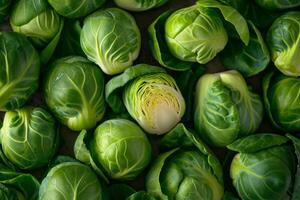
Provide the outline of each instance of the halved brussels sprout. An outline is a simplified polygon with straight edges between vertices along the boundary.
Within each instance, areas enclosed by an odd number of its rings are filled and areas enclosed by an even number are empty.
[[[74,18],[83,17],[97,9],[106,1],[104,0],[92,0],[94,1],[80,0],[73,1],[67,0],[48,0],[49,4],[54,8],[56,12],[65,17],[72,18]]]
[[[153,134],[164,134],[176,125],[184,114],[185,110],[185,101],[174,79],[169,75],[161,68],[144,64],[138,65],[128,69],[122,74],[110,80],[106,86],[106,100],[115,111],[122,111],[122,102],[117,94],[116,90],[124,86],[125,86],[123,93],[123,101],[128,112],[139,124],[146,132]]]
[[[38,181],[30,174],[27,174],[13,171],[13,170],[6,167],[1,164],[0,165],[0,199],[3,200],[36,200],[38,197],[39,189],[40,185]]]
[[[58,145],[59,138],[57,125],[53,117],[45,110],[41,108],[25,107],[21,109],[6,112],[4,118],[3,125],[0,131],[1,155],[1,160],[9,166],[14,165],[21,169],[34,169],[48,164],[50,160],[56,152]]]
[[[87,166],[78,162],[75,161],[71,162],[64,162],[56,165],[50,170],[45,178],[42,182],[39,194],[39,200],[67,200],[72,199],[85,200],[106,200],[105,195],[105,191],[103,187],[96,174]]]
[[[218,160],[204,143],[191,132],[185,128],[183,124],[178,124],[171,132],[164,136],[161,142],[161,146],[169,148],[173,148],[173,150],[169,151],[158,156],[158,157],[152,166],[146,178],[146,185],[147,191],[159,200],[177,199],[175,200],[197,200],[201,199],[206,200],[221,200],[224,192],[222,172],[222,167]]]
[[[264,8],[273,10],[284,9],[291,8],[295,7],[300,6],[300,0],[255,0],[257,4]]]
[[[139,29],[133,17],[129,13],[117,8],[109,8],[107,9],[98,11],[90,15],[85,19],[81,34],[81,46],[88,59],[96,63],[101,68],[104,73],[111,75],[123,72],[127,68],[131,66],[139,54],[141,45],[141,37]]]
[[[41,59],[42,63],[46,63],[52,55],[59,40],[60,34],[63,27],[63,20],[51,7],[46,0],[18,0],[14,5],[10,17],[10,24],[13,30],[13,31],[21,33],[25,35],[30,38],[30,39],[37,48],[42,49],[41,55]]]
[[[215,146],[225,146],[231,143],[238,138],[255,132],[262,120],[263,116],[263,106],[260,97],[249,89],[245,80],[237,71],[228,71],[214,74],[206,74],[201,77],[197,83],[196,94],[195,107],[194,122],[196,130],[202,139]]]
[[[115,4],[116,4],[120,7],[131,11],[143,11],[158,7],[166,3],[169,0],[114,0]]]
[[[185,110],[185,102],[177,85],[174,79],[169,75],[165,73],[159,73],[155,74],[152,74],[141,76],[126,85],[123,95],[124,103],[129,113],[148,133],[155,134],[161,134],[165,133],[175,126],[181,119],[184,114]]]
[[[111,179],[124,180],[131,180],[137,177],[149,163],[151,158],[151,146],[145,134],[139,126],[129,120],[121,119],[114,119],[106,121],[98,126],[93,136],[89,138],[86,131],[82,131],[77,139],[74,147],[75,157],[81,161],[91,165],[102,177],[103,175],[101,168]]]
[[[300,12],[288,12],[275,20],[268,32],[267,37],[267,43],[271,52],[272,60],[277,68],[284,74],[288,76],[300,76],[300,64],[299,60],[300,50]]]
[[[196,5],[178,10],[174,12],[169,11],[159,16],[149,28],[150,45],[152,53],[156,60],[162,65],[173,70],[183,71],[188,69],[197,64],[193,63],[194,62],[204,64],[210,61],[226,46],[228,39],[225,23],[230,23],[239,37],[245,45],[248,45],[249,39],[249,32],[246,20],[232,7],[213,0],[203,0],[197,1]]]
[[[101,120],[104,114],[105,110],[104,87],[104,77],[102,71],[95,65],[93,63],[82,57],[76,56],[71,56],[63,58],[56,61],[50,66],[50,70],[47,75],[45,82],[44,90],[46,103],[54,114],[60,121],[63,124],[74,130],[90,129],[97,125],[95,124]]]
[[[0,0],[0,23],[4,21],[4,19],[8,14],[9,8],[12,1],[10,0]]]
[[[296,192],[300,185],[294,184],[293,176],[296,179],[295,182],[299,184],[299,177],[296,177],[294,175],[299,172],[299,164],[296,170],[296,154],[299,155],[300,151],[300,140],[291,136],[286,137],[273,134],[258,134],[239,139],[228,146],[229,149],[238,152],[233,159],[230,168],[230,174],[233,181],[233,184],[237,191],[240,197],[244,200],[262,199],[267,200],[298,199],[300,194]],[[293,148],[289,141],[288,137],[292,140],[295,148]]]
[[[300,90],[300,79],[295,77],[288,77],[280,74],[276,74],[272,72],[266,75],[263,80],[263,84],[264,100],[267,112],[271,121],[275,127],[289,132],[300,132],[300,96],[298,95]]]
[[[11,32],[1,32],[0,35],[0,99],[0,111],[12,110],[18,108],[22,107],[38,87],[38,82],[40,70],[40,62],[39,57],[37,52],[34,48],[26,38],[26,37],[20,34]]]

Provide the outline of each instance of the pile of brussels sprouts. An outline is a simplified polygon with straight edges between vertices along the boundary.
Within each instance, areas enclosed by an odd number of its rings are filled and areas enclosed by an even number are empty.
[[[111,0],[0,0],[0,105],[0,200],[223,200],[300,200],[300,0]]]

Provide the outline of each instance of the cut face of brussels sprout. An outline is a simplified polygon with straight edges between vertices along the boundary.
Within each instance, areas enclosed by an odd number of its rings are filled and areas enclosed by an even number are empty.
[[[271,52],[272,60],[277,68],[284,74],[288,76],[300,76],[300,64],[299,60],[300,50],[300,12],[288,12],[275,20],[268,32],[267,37],[267,43]]]
[[[268,0],[255,0],[258,5],[267,9],[275,10],[280,9],[284,9],[296,7],[300,5],[300,0]]]
[[[146,187],[148,192],[158,199],[163,200],[174,199],[179,200],[183,200],[187,199],[192,200],[197,200],[201,199],[210,200],[221,200],[224,192],[222,174],[222,168],[218,160],[211,152],[204,143],[191,132],[186,129],[183,124],[179,124],[166,135],[164,137],[161,142],[161,146],[170,148],[179,147],[165,153],[159,156],[158,157],[152,166],[146,178]]]
[[[88,59],[94,62],[107,74],[111,75],[123,72],[127,68],[131,66],[139,54],[141,43],[141,39],[140,32],[133,17],[129,13],[117,8],[111,8],[99,11],[92,14],[85,19],[81,34],[81,46]]]
[[[101,200],[105,200],[104,195],[104,190],[99,181],[95,173],[87,166],[78,162],[66,162],[57,165],[51,169],[48,173],[46,177],[41,184],[41,188],[39,194],[39,200],[57,200],[75,199]]]
[[[300,90],[300,79],[295,77],[289,77],[282,75],[277,75],[273,73],[268,73],[265,77],[263,81],[264,99],[266,107],[267,112],[272,122],[276,127],[285,131],[296,132],[300,131],[300,96],[298,95]]]
[[[226,31],[223,25],[222,18],[216,10],[209,8],[203,8],[196,5],[188,8],[181,9],[173,13],[167,20],[165,26],[165,38],[168,46],[172,54],[179,59],[184,61],[197,62],[204,64],[208,62],[214,58],[217,54],[219,52],[224,49],[228,39]]]
[[[74,18],[81,17],[85,16],[98,8],[106,1],[104,0],[92,0],[94,1],[80,0],[73,1],[67,0],[48,0],[49,4],[56,10],[56,12],[63,16],[70,18]]]
[[[138,175],[142,172],[145,167],[149,164],[151,157],[151,146],[144,132],[134,123],[128,120],[120,119],[113,119],[115,120],[110,120],[103,123],[95,129],[95,135],[91,142],[90,147],[91,154],[95,162],[100,164],[104,169],[107,174],[113,179],[128,180],[134,179]]]
[[[146,132],[153,134],[161,134],[165,133],[175,126],[181,119],[185,111],[185,102],[178,87],[177,86],[175,80],[169,75],[165,73],[159,73],[155,74],[145,75],[137,78],[126,86],[123,95],[123,100],[126,107],[131,116],[135,119]]]
[[[0,0],[0,23],[3,22],[4,18],[8,15],[9,8],[11,3],[11,0]]]
[[[32,169],[40,167],[46,165],[50,160],[55,153],[57,149],[58,143],[58,134],[55,120],[48,112],[41,108],[27,107],[13,111],[6,112],[3,123],[0,133],[0,139],[2,150],[6,158],[1,157],[3,162],[10,162],[18,167],[22,169]]]
[[[290,199],[291,192],[289,190],[293,184],[292,177],[295,173],[296,163],[296,159],[294,150],[291,145],[286,144],[288,140],[283,136],[272,134],[260,134],[256,135],[250,136],[238,140],[228,146],[229,149],[239,152],[234,158],[231,164],[230,173],[231,177],[233,180],[233,184],[241,198],[247,200],[259,199],[272,200]]]
[[[46,103],[54,114],[60,121],[62,123],[70,128],[70,129],[75,130],[89,129],[94,127],[98,121],[102,119],[105,111],[104,88],[104,76],[100,69],[95,65],[83,57],[75,56],[62,58],[56,61],[50,66],[50,70],[47,75],[44,88]]]
[[[200,78],[197,84],[196,93],[195,108],[194,121],[196,130],[202,139],[213,145],[218,146],[225,146],[233,142],[237,138],[254,132],[259,126],[262,120],[263,114],[263,108],[261,100],[259,96],[248,89],[248,87],[243,77],[236,71],[229,71],[225,72],[212,74],[206,74]]]
[[[15,32],[19,32],[28,36],[35,45],[39,47],[43,47],[51,41],[59,31],[62,21],[58,14],[48,5],[47,0],[21,0],[16,2],[12,10],[10,18],[10,23],[12,28]]]
[[[39,57],[37,52],[34,48],[26,38],[26,37],[20,34],[11,32],[2,32],[0,35],[0,102],[0,111],[10,110],[22,107],[33,93],[35,92],[38,86],[38,82],[40,69],[40,62]]]
[[[158,7],[162,5],[168,1],[169,0],[114,0],[115,3],[120,7],[128,10],[135,11],[143,11],[148,10],[152,8]]]
[[[3,200],[35,200],[38,198],[38,194],[40,185],[38,181],[30,174],[28,174],[16,172],[0,164],[0,199]]]

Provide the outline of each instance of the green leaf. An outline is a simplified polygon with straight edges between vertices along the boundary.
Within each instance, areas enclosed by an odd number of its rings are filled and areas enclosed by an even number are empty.
[[[160,175],[163,167],[167,158],[173,154],[175,152],[179,150],[178,148],[167,152],[160,155],[153,164],[147,175],[146,180],[146,184],[147,192],[148,192],[154,196],[159,198],[161,200],[168,200],[168,196],[167,196],[164,194],[163,194],[160,181]]]
[[[194,92],[196,84],[198,80],[205,72],[205,68],[196,66],[196,68],[192,68],[186,71],[180,73],[180,74],[176,79],[177,84],[181,91],[186,103],[186,110],[182,120],[185,124],[192,124],[193,120],[194,110],[194,102],[195,96]]]
[[[149,45],[150,43],[150,49],[155,59],[163,66],[169,69],[177,71],[184,71],[189,69],[193,67],[200,67],[201,65],[197,63],[192,62],[188,62],[182,61],[173,56],[168,48],[168,47],[165,40],[165,23],[167,19],[172,13],[174,11],[167,11],[159,16],[149,27],[148,30],[150,40]]]
[[[74,150],[75,158],[80,161],[88,165],[91,165],[92,167],[99,176],[101,177],[108,183],[109,181],[104,174],[100,168],[96,165],[91,156],[91,154],[86,144],[86,140],[88,140],[88,134],[86,130],[82,130],[76,140],[74,146]]]
[[[214,8],[219,10],[223,16],[225,20],[233,25],[239,36],[245,45],[248,45],[250,39],[250,35],[247,23],[243,16],[236,10],[233,7],[225,5],[217,1],[213,0],[198,0],[197,3],[197,5],[202,7],[209,8]]]
[[[297,138],[289,134],[285,135],[292,141],[295,151],[295,153],[297,157],[298,164],[297,165],[295,177],[293,189],[292,198],[291,200],[299,200],[300,198],[300,142],[299,138]]]
[[[137,192],[133,194],[129,197],[125,200],[156,200],[156,198],[150,194],[146,192],[142,191],[138,192]]]
[[[118,94],[118,90],[125,86],[128,83],[138,77],[141,76],[148,74],[161,73],[165,73],[165,70],[159,67],[149,65],[145,64],[141,64],[134,66],[127,69],[121,74],[113,78],[106,84],[105,89],[106,102],[107,102],[114,112],[120,113],[126,110],[123,104],[121,96],[123,94]]]
[[[268,49],[265,43],[259,30],[255,27],[253,23],[249,21],[250,33],[250,40],[247,46],[242,43],[239,39],[233,38],[230,39],[225,49],[221,54],[221,58],[224,66],[228,69],[233,69],[237,70],[243,74],[244,76],[249,77],[257,74],[264,70],[268,65],[270,61],[270,57]]]
[[[112,200],[127,200],[127,198],[136,192],[134,189],[129,186],[125,184],[112,184],[114,185],[110,186],[108,190],[109,194],[109,199]]]
[[[64,22],[62,19],[58,33],[55,36],[47,45],[44,49],[43,48],[40,54],[41,62],[42,66],[43,65],[47,64],[48,62],[51,58],[54,53],[55,50],[60,39],[61,34],[64,26]]]
[[[283,136],[269,133],[263,133],[261,134],[252,135],[242,138],[238,139],[231,144],[227,146],[228,149],[242,153],[254,153],[272,147],[281,145],[285,143],[287,143],[288,140],[289,139]]]

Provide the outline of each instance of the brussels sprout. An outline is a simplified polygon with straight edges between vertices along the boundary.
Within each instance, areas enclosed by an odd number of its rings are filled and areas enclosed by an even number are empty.
[[[161,144],[162,146],[175,149],[162,154],[158,157],[152,166],[146,178],[146,187],[148,192],[158,199],[163,200],[174,199],[179,200],[183,200],[187,199],[192,200],[197,200],[201,199],[208,200],[222,200],[224,190],[223,186],[222,167],[218,160],[211,152],[205,144],[191,132],[186,129],[183,124],[179,124],[169,133],[162,139]],[[179,146],[182,148],[174,148]]]
[[[288,77],[281,74],[277,75],[272,72],[266,75],[263,80],[263,86],[264,100],[267,113],[273,124],[277,128],[281,129],[285,131],[294,132],[300,132],[300,96],[298,95],[300,90],[300,79],[295,77]]]
[[[267,200],[297,199],[290,196],[300,195],[293,192],[291,190],[293,186],[293,178],[296,171],[299,171],[299,165],[297,170],[296,167],[296,159],[295,152],[298,154],[300,149],[295,149],[288,143],[289,139],[283,136],[272,134],[258,134],[239,139],[228,146],[229,149],[238,152],[233,159],[230,168],[230,175],[233,181],[233,184],[237,191],[240,197],[244,200],[262,199]],[[299,145],[300,141],[292,136],[288,136],[295,142]],[[299,185],[295,187],[295,189],[300,186]]]
[[[48,173],[46,177],[42,182],[39,194],[39,200],[59,200],[76,199],[101,200],[105,200],[105,191],[101,183],[98,179],[96,174],[87,166],[78,162],[65,162],[57,165],[52,168]]]
[[[16,172],[0,164],[0,199],[3,200],[35,200],[38,198],[38,194],[40,185],[39,182],[32,176],[33,175]]]
[[[46,165],[56,152],[58,145],[59,137],[55,120],[48,112],[41,108],[25,107],[21,109],[6,112],[4,118],[3,125],[0,131],[0,141],[2,149],[1,156],[2,161],[9,166],[15,165],[21,169],[34,169]]]
[[[296,7],[300,5],[300,0],[255,0],[257,4],[264,8],[273,10],[284,9]]]
[[[227,43],[228,39],[226,27],[224,26],[227,22],[232,25],[245,45],[247,45],[249,41],[249,30],[245,19],[233,8],[213,0],[201,0],[196,3],[196,5],[178,10],[174,12],[169,11],[163,14],[149,27],[150,45],[152,53],[156,60],[163,66],[173,70],[184,71],[196,65],[194,62],[204,64],[210,61],[224,48]]]
[[[40,69],[40,62],[39,57],[37,52],[26,38],[20,34],[16,33],[8,32],[0,32],[0,99],[0,111],[12,110],[23,106],[29,98],[36,90],[38,86],[38,82]]]
[[[249,77],[257,74],[264,70],[268,65],[270,61],[270,57],[268,49],[259,30],[255,27],[253,23],[249,21],[250,35],[250,39],[249,43],[246,47],[239,39],[233,38],[229,41],[225,49],[221,54],[221,58],[225,68],[230,69],[238,70],[240,72],[245,76]]]
[[[139,124],[146,132],[153,134],[164,134],[176,125],[184,114],[185,110],[185,101],[174,79],[163,70],[161,68],[143,64],[138,65],[128,69],[122,74],[110,80],[106,86],[106,99],[112,108],[121,107],[123,103],[118,98],[115,91],[116,89],[120,89],[120,87],[125,86],[123,93],[123,100],[126,108],[129,113]]]
[[[185,61],[193,62],[197,62],[201,64],[205,64],[214,58],[217,54],[219,52],[224,49],[224,48],[227,43],[228,39],[226,31],[223,25],[222,18],[218,14],[216,10],[208,8],[203,8],[197,5],[191,7],[185,8],[174,12],[167,20],[165,26],[166,42],[172,54],[179,59]]]
[[[0,0],[0,23],[3,22],[4,18],[8,15],[9,8],[11,3],[11,0]]]
[[[41,62],[45,63],[49,60],[53,53],[58,42],[63,25],[63,20],[50,6],[47,2],[47,0],[18,0],[14,5],[10,17],[10,24],[13,30],[13,31],[21,33],[27,35],[33,43],[37,48],[42,49],[41,56]]]
[[[129,13],[117,8],[110,8],[104,10],[98,11],[92,14],[85,19],[80,38],[81,46],[88,59],[94,62],[107,74],[111,75],[123,72],[127,68],[131,66],[136,58],[138,57],[141,45],[141,37],[139,29],[133,17]]]
[[[120,7],[131,11],[143,11],[158,7],[166,3],[169,0],[114,0],[115,4],[116,4]]]
[[[95,1],[79,0],[74,1],[66,0],[48,0],[49,4],[54,8],[56,12],[65,17],[72,18],[74,18],[83,17],[97,9],[106,1],[104,0],[93,0]]]
[[[81,161],[92,165],[93,168],[97,171],[103,169],[110,178],[120,180],[131,180],[137,177],[149,163],[151,158],[151,146],[144,132],[134,123],[128,120],[122,119],[112,119],[104,122],[98,126],[92,138],[87,138],[86,131],[82,131],[76,141],[74,149],[76,158]],[[103,175],[100,171],[100,175],[103,176]]]
[[[277,68],[284,74],[288,76],[300,76],[300,64],[299,60],[300,50],[300,12],[289,12],[276,19],[269,30],[267,34],[267,43],[269,47],[271,54],[272,60]]]
[[[71,56],[69,57],[62,58],[56,61],[50,66],[50,70],[47,75],[45,82],[44,90],[46,103],[54,114],[60,121],[63,124],[74,130],[90,129],[97,125],[95,124],[102,119],[105,111],[104,88],[104,76],[100,69],[85,58],[77,56]]]
[[[210,144],[221,147],[229,144],[239,137],[253,133],[259,126],[263,117],[263,106],[259,96],[248,89],[247,85],[243,77],[236,71],[229,71],[213,74],[206,74],[199,79],[196,90],[195,110],[194,121],[196,130],[201,137]]]

